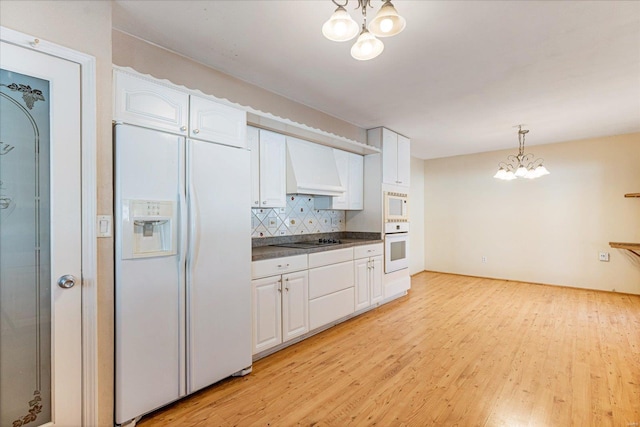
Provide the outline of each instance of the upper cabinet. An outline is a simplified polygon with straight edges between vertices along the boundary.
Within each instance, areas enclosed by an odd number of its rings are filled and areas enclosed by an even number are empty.
[[[155,129],[167,131],[173,133],[187,135],[189,99],[188,94],[148,80],[125,73],[114,71],[114,120],[121,121]]]
[[[263,208],[286,207],[286,140],[284,135],[249,126],[246,131],[248,147],[251,151],[252,193],[251,208]]]
[[[337,149],[333,149],[333,153],[339,176],[342,185],[346,190],[342,195],[333,197],[323,196],[319,196],[315,198],[314,203],[316,209],[347,210],[363,210],[363,199],[364,172],[363,167],[364,163],[363,156]]]
[[[189,122],[189,136],[192,138],[224,144],[243,148],[246,147],[246,112],[238,109],[221,104],[211,100],[191,95],[190,99]]]
[[[196,139],[244,148],[246,147],[246,111],[219,103],[214,100],[196,96],[151,79],[121,71],[114,70],[114,120],[186,136]]]
[[[410,140],[407,138],[388,129],[382,127],[368,130],[368,139],[370,144],[374,146],[382,149],[382,181],[386,184],[408,187],[410,186]]]

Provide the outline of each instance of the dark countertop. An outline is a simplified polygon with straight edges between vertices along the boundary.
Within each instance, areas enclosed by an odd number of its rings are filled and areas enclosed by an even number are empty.
[[[321,252],[352,247],[357,246],[370,244],[383,243],[383,240],[377,239],[341,239],[342,243],[333,245],[323,246],[312,248],[291,248],[272,246],[261,246],[252,248],[252,261],[262,260],[283,257],[305,254]]]

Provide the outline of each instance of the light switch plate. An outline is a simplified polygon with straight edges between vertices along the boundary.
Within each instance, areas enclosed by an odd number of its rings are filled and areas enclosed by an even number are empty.
[[[99,238],[112,237],[112,215],[97,215],[97,237]]]

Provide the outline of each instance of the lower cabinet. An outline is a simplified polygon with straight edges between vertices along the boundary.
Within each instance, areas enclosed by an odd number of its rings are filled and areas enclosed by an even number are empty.
[[[383,300],[383,244],[372,244],[358,247],[354,249],[355,301],[355,311],[367,308],[374,304]]]
[[[382,281],[383,275],[382,255],[368,258],[358,259],[354,261],[355,282],[355,310],[357,311],[368,307],[383,300],[383,285]]]
[[[309,311],[310,329],[312,330],[354,313],[354,285],[353,248],[349,248],[309,254],[309,267],[315,267],[309,269]]]
[[[252,280],[253,328],[253,355],[306,333],[309,331],[308,300],[308,273],[307,270],[259,279]]]
[[[313,329],[320,327],[353,313],[354,309],[353,303],[354,299],[354,288],[351,287],[346,289],[329,294],[309,301],[310,328]]]

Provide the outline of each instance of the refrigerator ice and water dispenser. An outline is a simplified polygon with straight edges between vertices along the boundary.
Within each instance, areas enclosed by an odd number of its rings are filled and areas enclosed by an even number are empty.
[[[124,200],[122,204],[122,259],[130,259],[176,255],[177,251],[176,203],[172,201],[144,200]]]

